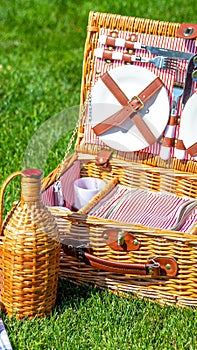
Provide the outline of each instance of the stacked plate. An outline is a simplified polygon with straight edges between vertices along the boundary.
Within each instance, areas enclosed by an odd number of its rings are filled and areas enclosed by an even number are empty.
[[[121,124],[121,127],[112,126],[112,128],[98,137],[109,147],[120,151],[128,152],[137,151],[143,149],[149,145],[138,129],[132,121],[132,117],[129,117],[126,121]],[[156,79],[156,75],[150,71],[142,67],[131,65],[124,65],[108,71],[111,77],[118,85],[130,101],[135,96],[136,96],[148,86],[152,81]],[[164,85],[153,97],[148,100],[143,109],[138,112],[157,140],[162,134],[168,122],[170,109],[168,93]],[[92,89],[92,103],[91,126],[94,127],[118,111],[123,108],[103,82],[100,77]]]

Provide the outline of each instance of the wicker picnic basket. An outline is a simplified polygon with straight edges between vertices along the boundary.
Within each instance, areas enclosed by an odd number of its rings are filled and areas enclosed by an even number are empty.
[[[165,200],[160,202],[160,207],[164,209],[174,200],[195,204],[197,193],[197,163],[195,159],[195,152],[190,152],[179,137],[179,128],[181,117],[181,103],[177,109],[177,113],[173,125],[176,132],[171,137],[163,131],[162,135],[152,144],[138,150],[124,150],[113,148],[92,131],[89,118],[93,88],[106,72],[127,67],[147,68],[153,73],[160,77],[167,89],[170,102],[172,102],[172,92],[176,71],[157,68],[147,63],[136,62],[131,65],[126,64],[127,55],[132,54],[128,50],[123,52],[120,43],[132,40],[132,34],[147,45],[162,46],[184,52],[189,51],[196,54],[196,28],[191,26],[154,20],[110,14],[90,12],[84,54],[81,94],[81,109],[79,115],[79,122],[74,132],[77,130],[77,139],[74,153],[68,157],[69,146],[64,159],[43,181],[42,194],[43,200],[56,220],[60,234],[62,246],[60,260],[60,277],[77,284],[93,284],[101,288],[107,288],[119,293],[133,293],[140,297],[152,298],[163,304],[174,304],[184,306],[197,306],[197,239],[196,212],[195,208],[180,228],[172,229],[164,219],[164,225],[150,223],[145,219],[146,213],[144,208],[148,201],[154,204],[154,200],[166,195]],[[73,208],[73,185],[76,178],[85,176],[99,178],[106,180],[106,187],[97,194],[82,208],[77,211]],[[140,203],[136,210],[143,213],[140,222],[124,216],[129,213],[125,203],[118,207],[110,202],[111,194],[123,196],[123,189],[139,195]],[[58,205],[55,201],[54,189],[59,184],[65,206]],[[114,208],[114,216],[97,215],[105,206],[109,201],[108,212]],[[104,44],[108,57],[95,57],[95,49],[102,49]],[[170,149],[170,158],[162,159],[160,151],[162,146]],[[99,41],[100,36],[110,36],[112,41],[108,44]],[[182,60],[177,63],[181,65],[182,75],[186,75],[186,61]],[[120,39],[118,48],[112,48],[116,38]],[[115,57],[110,55],[109,50],[116,51]],[[159,120],[163,105],[156,116]],[[193,93],[195,93],[196,84],[193,84]],[[116,208],[121,208],[118,216]]]

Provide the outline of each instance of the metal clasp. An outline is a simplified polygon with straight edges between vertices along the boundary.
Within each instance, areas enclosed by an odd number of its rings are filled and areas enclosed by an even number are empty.
[[[149,258],[147,259],[150,264],[152,264],[152,267],[157,268],[161,267],[160,266],[160,265],[157,261],[156,262],[154,258]]]
[[[128,101],[129,106],[131,102],[136,99],[140,104],[140,106],[134,110],[140,110],[144,108],[144,103],[143,102],[137,94],[135,97],[134,95],[130,101]]]
[[[122,232],[118,232],[117,238],[118,246],[122,246],[124,243],[124,233]]]

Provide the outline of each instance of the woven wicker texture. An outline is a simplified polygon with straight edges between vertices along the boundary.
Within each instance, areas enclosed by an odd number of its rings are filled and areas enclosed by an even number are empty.
[[[174,257],[178,265],[178,273],[176,277],[170,278],[163,276],[157,279],[149,277],[125,275],[119,275],[114,273],[97,270],[74,257],[66,254],[61,249],[60,268],[60,278],[70,279],[73,283],[82,284],[92,283],[101,288],[109,288],[114,291],[123,294],[129,292],[134,293],[141,297],[146,297],[154,299],[163,304],[167,303],[185,306],[196,306],[197,302],[197,276],[196,272],[197,260],[197,227],[195,222],[189,233],[166,230],[139,225],[127,224],[120,222],[88,216],[88,212],[95,206],[117,182],[122,185],[139,189],[144,189],[155,192],[165,191],[181,197],[197,198],[197,162],[192,160],[182,160],[174,158],[164,161],[157,155],[141,151],[126,153],[113,151],[110,161],[110,171],[106,171],[94,163],[100,149],[100,145],[84,142],[86,115],[85,112],[80,119],[78,131],[78,136],[75,146],[75,153],[69,158],[65,157],[62,163],[43,180],[42,191],[44,191],[57,180],[77,158],[81,163],[81,176],[99,177],[110,182],[108,187],[77,213],[70,213],[63,208],[49,207],[50,211],[55,218],[59,229],[61,240],[66,237],[90,244],[95,256],[115,262],[144,263],[150,258],[161,256]],[[94,72],[94,50],[97,46],[100,29],[106,28],[112,31],[126,31],[174,38],[181,24],[111,14],[90,12],[89,17],[84,55],[81,90],[81,105],[84,106],[91,90]],[[123,232],[131,232],[141,244],[138,251],[125,252],[116,251],[105,244],[102,237],[103,231],[109,228],[115,228]]]
[[[54,219],[46,207],[44,207],[40,199],[41,177],[38,171],[34,170],[30,177],[28,172],[22,173],[21,186],[21,199],[12,209],[5,219],[2,227],[1,238],[2,255],[1,259],[2,275],[2,303],[3,307],[10,317],[12,314],[18,318],[40,316],[50,313],[55,304],[58,280],[59,262],[59,255],[60,249],[58,229]],[[16,173],[9,177],[3,186],[1,194],[2,198],[1,203],[2,205],[4,192],[9,181],[21,173]]]

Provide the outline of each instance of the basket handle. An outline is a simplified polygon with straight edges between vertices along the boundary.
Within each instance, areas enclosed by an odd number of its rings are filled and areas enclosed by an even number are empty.
[[[10,182],[10,181],[16,177],[21,175],[21,172],[19,171],[12,173],[4,182],[1,188],[0,193],[0,237],[2,234],[2,230],[3,214],[3,208],[4,194],[7,186]]]
[[[166,257],[157,257],[152,259],[148,259],[146,264],[130,263],[125,263],[110,261],[103,259],[97,257],[91,254],[85,252],[84,254],[86,258],[94,268],[118,274],[130,274],[140,276],[150,276],[155,277],[165,275],[171,277],[177,276],[177,270],[178,270],[176,261],[174,258]]]
[[[62,247],[65,254],[73,256],[99,270],[105,271],[117,274],[128,274],[140,276],[149,276],[156,277],[160,276],[175,277],[178,271],[178,266],[176,260],[173,258],[166,256],[151,258],[147,260],[147,263],[128,263],[111,261],[100,258],[92,254],[91,249],[85,244],[80,244],[80,242],[74,239],[70,239],[66,238],[66,239],[62,241]]]

